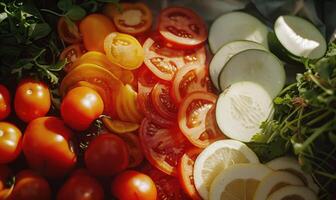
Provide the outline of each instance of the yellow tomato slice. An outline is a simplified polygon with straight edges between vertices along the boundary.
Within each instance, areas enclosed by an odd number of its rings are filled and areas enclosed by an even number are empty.
[[[126,70],[117,65],[110,62],[106,56],[106,55],[100,52],[96,51],[89,51],[83,55],[72,65],[72,69],[82,64],[87,63],[94,64],[104,68],[108,70],[112,73],[124,83],[126,84],[128,83],[132,83],[134,79],[134,76],[132,72],[128,70]]]
[[[108,59],[113,63],[119,65],[124,68],[130,70],[136,69],[136,68],[140,67],[144,60],[144,51],[141,45],[138,41],[137,39],[130,35],[116,32],[113,32],[106,37],[104,41],[104,49],[106,53]]]
[[[94,89],[99,93],[102,98],[104,102],[104,114],[112,116],[116,116],[115,108],[116,106],[115,102],[117,94],[119,93],[120,89],[123,85],[121,81],[109,71],[97,65],[91,64],[82,64],[71,71],[65,76],[61,83],[60,90],[61,95],[64,96],[68,92],[70,88],[72,88],[77,84],[82,83]]]
[[[102,120],[106,128],[113,133],[121,134],[128,133],[135,131],[139,128],[139,124],[135,123],[122,121],[118,120],[115,120],[109,117],[102,117]]]

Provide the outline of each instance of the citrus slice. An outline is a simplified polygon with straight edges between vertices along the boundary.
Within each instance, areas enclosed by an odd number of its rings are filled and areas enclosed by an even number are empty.
[[[314,181],[311,175],[304,172],[296,159],[292,157],[284,156],[286,157],[280,157],[273,160],[265,164],[269,167],[274,170],[280,170],[289,172],[297,176],[302,180],[304,184],[316,193],[318,193],[319,189],[319,188],[315,182]]]
[[[209,199],[214,200],[252,200],[256,190],[258,186],[262,179],[272,172],[272,170],[266,166],[262,164],[248,164],[244,163],[246,164],[241,164],[233,165],[222,171],[213,181],[210,188]]]
[[[316,195],[313,191],[306,187],[298,186],[287,186],[278,190],[272,194],[266,199],[269,200],[316,200],[318,199]]]
[[[289,185],[303,186],[304,185],[300,178],[288,172],[282,171],[274,171],[268,175],[263,179],[262,180],[257,189],[254,196],[254,200],[266,200],[268,196],[269,196],[275,191],[279,190],[279,189]]]
[[[106,128],[110,131],[114,133],[120,134],[129,133],[135,131],[139,128],[139,124],[135,123],[122,121],[118,120],[111,119],[110,117],[102,117],[102,120]]]
[[[195,186],[197,190],[203,199],[208,199],[208,196],[211,182],[218,174],[230,166],[234,164],[241,163],[259,163],[258,157],[256,155],[252,150],[243,143],[238,141],[232,140],[220,140],[213,143],[203,150],[197,158],[195,162],[194,169],[194,180]]]

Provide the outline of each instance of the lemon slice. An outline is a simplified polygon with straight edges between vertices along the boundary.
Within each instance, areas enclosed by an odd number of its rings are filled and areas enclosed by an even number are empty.
[[[203,199],[208,199],[208,196],[211,182],[217,175],[231,165],[239,163],[259,163],[258,157],[256,155],[252,150],[243,143],[238,141],[232,140],[220,140],[213,143],[203,150],[197,158],[195,162],[194,169],[194,180],[195,186],[197,190]]]
[[[209,199],[214,200],[252,200],[256,190],[258,186],[262,179],[272,172],[272,170],[266,166],[262,164],[236,164],[238,165],[233,165],[229,167],[225,170],[220,173],[212,182],[209,195]]]
[[[313,191],[306,187],[298,186],[287,186],[278,190],[272,194],[266,199],[269,200],[316,200],[318,199],[316,195]]]
[[[288,172],[282,171],[274,171],[268,175],[262,180],[257,189],[254,196],[254,200],[266,200],[268,196],[279,189],[288,185],[293,185],[302,186],[304,185],[300,178]]]
[[[296,159],[292,157],[280,157],[271,161],[266,164],[267,166],[274,170],[281,170],[289,172],[297,176],[302,180],[304,184],[316,193],[318,193],[319,189],[319,188],[315,182],[314,181],[311,175],[304,172]]]
[[[102,117],[102,120],[106,128],[113,133],[121,134],[125,133],[129,133],[135,131],[139,128],[139,124],[135,123],[122,121],[118,120],[111,119],[110,117]]]

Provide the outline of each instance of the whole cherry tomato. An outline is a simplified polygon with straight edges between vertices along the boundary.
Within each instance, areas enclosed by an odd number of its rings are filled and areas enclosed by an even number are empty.
[[[129,155],[127,147],[124,141],[116,135],[108,133],[102,133],[94,139],[90,144],[88,148],[85,153],[85,162],[86,166],[94,175],[101,176],[111,176],[123,170],[128,166],[129,162]]]
[[[104,109],[104,103],[102,99],[98,93],[94,90],[88,87],[77,87],[70,90],[66,95],[62,102],[61,107],[61,115],[66,124],[72,128],[81,131],[87,129],[93,121],[99,117],[103,113]]]
[[[133,170],[129,170],[123,172],[116,177],[113,182],[111,186],[112,195],[121,200],[156,200],[157,198],[157,190],[155,184],[151,178],[145,174]]]
[[[75,171],[72,175],[64,184],[59,191],[57,195],[57,200],[103,200],[104,198],[104,193],[103,189],[98,181],[85,170],[81,169]]]
[[[70,144],[70,139],[73,134],[71,130],[67,128],[62,120],[56,117],[42,117],[34,120],[29,123],[26,129],[24,134],[22,148],[27,161],[31,168],[36,170],[49,177],[57,178],[63,176],[68,172],[75,166],[76,162],[76,156],[74,153]]]
[[[21,150],[21,140],[22,134],[20,130],[14,125],[10,123],[4,122],[0,122],[0,163],[8,163],[16,159],[19,154],[20,154]]]
[[[11,111],[10,94],[8,90],[4,85],[0,84],[0,120],[6,119],[5,118],[9,115]]]
[[[21,81],[18,86],[16,90],[14,102],[15,111],[18,117],[24,122],[28,122],[39,117],[45,116],[48,111],[49,111],[51,104],[50,96],[50,92],[47,85],[40,81],[34,80],[29,78]]]
[[[19,173],[16,177],[16,181],[14,187],[14,188],[9,197],[8,200],[50,200],[51,198],[51,191],[50,187],[48,183],[43,177],[39,175],[35,172],[30,170],[26,170],[19,172]]]
[[[1,165],[0,163],[0,199],[2,199],[3,195],[2,197],[3,191],[7,189],[6,186],[8,185],[6,185],[8,180],[12,175],[12,171],[10,169],[7,165]]]

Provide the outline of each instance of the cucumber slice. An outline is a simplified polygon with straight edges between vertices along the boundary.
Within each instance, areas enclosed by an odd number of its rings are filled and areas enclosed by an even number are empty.
[[[259,132],[261,123],[266,120],[273,115],[273,108],[272,99],[269,95],[267,91],[257,83],[244,81],[233,84],[222,93],[219,97],[216,104],[216,120],[220,129],[224,134],[230,138],[245,142],[249,142],[255,134]]]
[[[268,45],[267,38],[268,30],[267,26],[263,24],[263,23],[253,16],[246,13],[240,12],[231,12],[221,16],[215,20],[210,28],[209,33],[209,43],[212,53],[216,53],[220,47],[232,41],[239,40],[245,40],[254,41],[260,43],[268,49]]]
[[[300,17],[285,15],[287,16],[282,16],[278,17],[274,24],[274,28],[275,34],[277,38],[283,47],[289,52],[295,56],[308,58],[311,59],[317,59],[323,56],[327,49],[327,44],[325,39],[318,29],[312,24],[306,20]]]
[[[279,59],[271,53],[263,50],[254,49],[250,49],[241,52],[233,56],[226,64],[221,72],[219,76],[219,85],[222,91],[223,90],[232,84],[241,81],[250,81],[258,83],[267,90],[272,98],[273,98],[280,92],[284,85],[286,77],[285,72],[283,65]]]
[[[209,68],[210,77],[215,87],[219,90],[218,78],[221,71],[224,66],[229,59],[234,55],[242,51],[249,49],[256,49],[267,50],[265,47],[258,43],[252,41],[242,40],[237,40],[239,41],[234,41],[227,44],[220,48],[214,56],[211,61]]]

